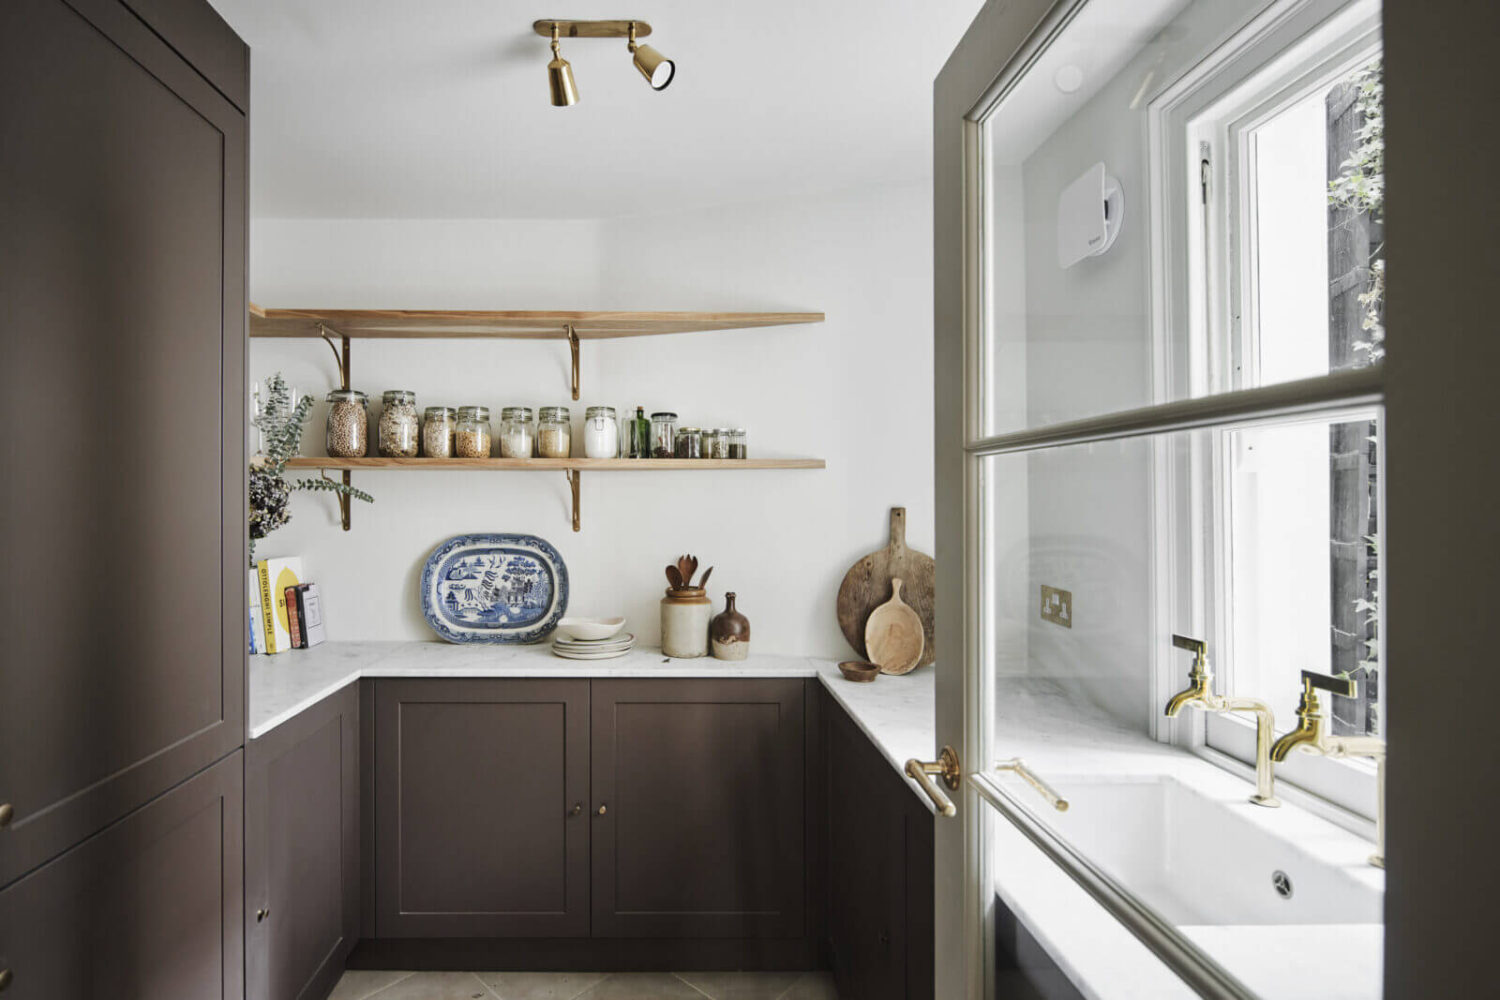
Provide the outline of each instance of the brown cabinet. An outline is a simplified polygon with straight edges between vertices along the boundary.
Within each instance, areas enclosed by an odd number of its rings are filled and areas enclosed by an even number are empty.
[[[243,787],[242,754],[236,752],[0,891],[0,969],[8,968],[13,976],[4,1000],[141,1000],[239,998],[243,996],[242,849]]]
[[[593,839],[593,936],[634,938],[797,937],[803,933],[805,872],[804,829],[804,683],[801,679],[594,680],[592,713]]]
[[[245,896],[247,1000],[299,1000],[325,997],[343,971],[344,960],[358,939],[360,895],[359,685],[352,684],[252,742],[246,749],[246,831]]]
[[[589,681],[585,680],[377,680],[375,699],[375,924],[380,938],[573,937],[589,934],[588,856],[590,809],[588,762]]]
[[[0,424],[13,430],[0,492],[0,549],[10,570],[0,580],[0,623],[7,644],[0,665],[0,804],[11,804],[15,818],[0,836],[0,887],[11,882],[243,745],[245,632],[244,367],[245,345],[246,115],[208,81],[218,71],[244,74],[249,52],[202,0],[153,0],[150,26],[118,0],[5,0],[0,6],[0,157]],[[204,44],[178,47],[179,29],[189,19]],[[186,62],[185,49],[201,53],[203,64]]]
[[[934,817],[844,710],[825,695],[828,865],[827,904],[830,960],[841,996],[873,1000],[919,1000],[932,997],[934,968],[933,903]]]

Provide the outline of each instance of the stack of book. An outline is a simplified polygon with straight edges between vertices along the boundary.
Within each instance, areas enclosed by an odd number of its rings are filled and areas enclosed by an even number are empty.
[[[316,583],[304,582],[300,557],[260,560],[257,569],[249,572],[250,605],[248,613],[249,653],[275,654],[290,649],[309,647],[323,642],[326,636],[319,589]]]

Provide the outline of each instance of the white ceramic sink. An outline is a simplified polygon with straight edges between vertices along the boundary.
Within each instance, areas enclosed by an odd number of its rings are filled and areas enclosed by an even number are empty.
[[[1231,807],[1199,793],[1171,777],[1059,781],[1057,790],[1072,804],[1066,813],[1046,810],[1042,820],[1138,898],[1178,927],[1380,924],[1384,894],[1345,869],[1326,863],[1247,817],[1253,805]]]

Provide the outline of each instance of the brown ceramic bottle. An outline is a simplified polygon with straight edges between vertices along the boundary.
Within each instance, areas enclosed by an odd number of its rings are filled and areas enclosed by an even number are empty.
[[[736,610],[736,594],[730,591],[726,595],[726,608],[710,622],[710,635],[713,657],[723,660],[742,660],[747,658],[749,651],[750,625],[747,619]]]

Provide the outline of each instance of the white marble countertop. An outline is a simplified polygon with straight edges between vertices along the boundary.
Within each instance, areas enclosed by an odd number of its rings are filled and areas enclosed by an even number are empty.
[[[934,669],[927,666],[902,677],[882,677],[870,684],[845,681],[833,660],[794,656],[754,655],[742,662],[723,661],[711,658],[668,659],[657,648],[638,648],[621,657],[597,661],[574,661],[552,655],[549,645],[458,645],[435,641],[346,641],[325,643],[311,649],[249,657],[248,736],[257,739],[302,711],[360,678],[399,677],[634,678],[723,678],[818,677],[929,809],[931,801],[902,771],[907,758],[933,759],[934,751]]]

